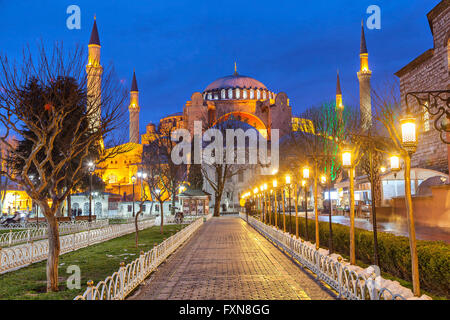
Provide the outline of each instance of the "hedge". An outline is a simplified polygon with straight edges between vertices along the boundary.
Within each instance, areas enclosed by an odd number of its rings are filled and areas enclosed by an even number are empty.
[[[419,269],[421,288],[435,295],[444,296],[450,300],[450,245],[442,241],[417,240],[417,247],[419,262]],[[409,240],[407,237],[399,236],[383,232],[378,232],[378,251],[381,270],[398,278],[411,282],[411,262]],[[373,264],[373,235],[372,231],[355,228],[356,259],[364,263],[369,265]],[[349,256],[349,227],[344,225],[332,223],[333,239],[333,251],[347,257]],[[329,223],[321,221],[319,224],[319,232],[320,246],[323,248],[328,248],[329,242]],[[315,224],[314,217],[308,219],[308,229],[309,241],[315,242]],[[306,240],[305,231],[305,218],[299,216],[299,236]],[[278,225],[281,230],[283,226],[282,214],[278,218]],[[295,215],[292,216],[292,233],[295,234]],[[286,231],[289,231],[289,217],[287,214],[286,219]]]

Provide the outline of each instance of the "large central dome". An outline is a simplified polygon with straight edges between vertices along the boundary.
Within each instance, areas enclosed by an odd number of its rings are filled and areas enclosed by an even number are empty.
[[[265,85],[259,81],[249,76],[239,75],[236,70],[233,75],[223,77],[216,80],[207,86],[203,93],[203,98],[206,100],[259,100],[274,99],[275,94],[267,89]]]
[[[205,92],[215,90],[222,89],[235,88],[239,88],[267,89],[265,85],[259,81],[251,77],[242,75],[235,73],[235,74],[217,79],[206,87]]]

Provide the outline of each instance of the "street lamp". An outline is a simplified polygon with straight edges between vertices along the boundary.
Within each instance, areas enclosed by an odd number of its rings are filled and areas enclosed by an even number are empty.
[[[93,174],[95,170],[95,164],[91,161],[89,161],[88,164],[88,170],[90,174],[89,178],[90,182],[89,199],[89,216],[88,221],[91,222],[92,220],[92,184]]]
[[[391,170],[394,174],[394,177],[396,177],[398,172],[400,171],[400,159],[398,155],[392,155],[390,158],[390,166]]]
[[[411,256],[413,291],[415,296],[420,296],[420,284],[419,279],[418,258],[417,254],[415,230],[412,201],[411,192],[411,179],[410,175],[411,169],[411,156],[416,151],[417,145],[417,140],[416,119],[410,115],[407,107],[407,113],[406,117],[400,120],[401,128],[401,136],[402,140],[401,143],[403,148],[407,153],[404,158],[405,166],[404,176],[405,186],[405,195],[407,214],[407,218],[409,230],[409,237]]]
[[[279,211],[277,199],[277,190],[276,192],[277,184],[277,180],[275,179],[273,179],[272,183],[274,194],[274,207],[275,225],[278,230],[278,217]]]
[[[132,183],[132,202],[133,200],[132,207],[132,217],[136,216],[135,215],[135,191],[134,186],[137,179],[136,176],[133,175],[131,179]]]
[[[350,211],[349,215],[350,221],[350,264],[356,264],[355,247],[355,231],[354,226],[355,210],[354,187],[354,172],[352,154],[352,149],[344,149],[342,153],[342,164],[343,168],[348,170],[349,180],[349,187],[350,207]],[[331,198],[330,201],[331,203]]]
[[[288,188],[288,201],[289,219],[289,232],[292,233],[292,229],[291,212],[291,196],[290,191],[291,193],[291,188],[290,183],[291,185],[291,179],[290,175],[286,175],[285,180],[286,180],[286,184]]]
[[[401,128],[402,143],[402,147],[411,155],[412,154],[416,151],[417,145],[417,140],[416,119],[412,116],[409,115],[404,118],[400,120]]]

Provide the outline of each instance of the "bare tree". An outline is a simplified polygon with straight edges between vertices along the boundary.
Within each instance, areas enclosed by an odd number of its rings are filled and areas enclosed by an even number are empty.
[[[300,160],[312,167],[312,171],[314,202],[316,243],[317,250],[320,244],[319,233],[318,206],[318,182],[320,175],[325,174],[327,177],[329,190],[339,176],[341,169],[341,163],[339,157],[341,144],[345,141],[348,135],[358,125],[357,114],[353,108],[347,107],[343,109],[336,109],[335,103],[329,102],[316,107],[312,107],[308,109],[299,116],[302,120],[297,129],[292,132],[289,141],[289,149],[297,153]],[[330,217],[329,222],[330,236],[329,251],[333,251],[332,238],[331,209],[331,199],[330,202]]]
[[[233,177],[247,170],[258,167],[256,163],[245,162],[245,160],[250,157],[251,140],[255,141],[259,135],[257,129],[250,129],[245,124],[239,120],[235,120],[231,119],[223,122],[216,123],[212,128],[222,138],[213,142],[217,148],[213,148],[211,153],[205,151],[208,147],[203,148],[201,169],[203,176],[214,192],[214,216],[220,216],[220,205],[225,188],[227,183],[231,183]],[[245,148],[238,148],[237,143],[237,137],[231,141],[227,141],[226,136],[229,131],[236,129],[243,129],[241,128],[249,129],[251,133],[256,133],[248,141],[244,141]],[[214,136],[216,140],[219,136]]]
[[[155,135],[155,140],[150,143],[143,152],[143,157],[142,166],[144,171],[147,176],[145,180],[151,194],[152,201],[155,200],[160,203],[161,211],[161,217],[160,232],[163,233],[164,217],[164,202],[170,199],[172,202],[172,210],[175,210],[175,197],[180,186],[185,180],[187,173],[187,164],[183,163],[179,164],[173,161],[172,154],[177,143],[172,138],[173,133],[177,130],[176,126],[162,123],[159,127]]]
[[[48,223],[48,232],[49,250],[47,262],[47,291],[58,291],[58,264],[60,249],[58,226],[56,217],[63,207],[64,202],[73,187],[82,177],[88,161],[99,163],[124,151],[122,146],[105,148],[109,145],[115,145],[113,131],[121,127],[125,110],[123,102],[126,96],[125,90],[114,77],[112,67],[105,69],[100,82],[88,84],[88,76],[85,70],[87,57],[79,47],[66,52],[61,44],[57,44],[49,51],[42,43],[34,53],[29,47],[23,51],[23,58],[20,63],[14,62],[5,55],[0,58],[0,120],[5,129],[0,138],[10,154],[10,158],[16,165],[12,173],[2,171],[9,179],[22,186],[28,194],[39,206]],[[31,144],[29,152],[14,146],[7,138],[14,134],[19,142],[24,141]],[[101,86],[101,90],[90,90],[91,86]]]

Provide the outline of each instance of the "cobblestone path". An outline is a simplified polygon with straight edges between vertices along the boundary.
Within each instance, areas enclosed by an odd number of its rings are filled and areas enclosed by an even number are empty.
[[[200,228],[187,243],[166,260],[150,278],[145,281],[129,299],[136,300],[169,299],[203,300],[248,299],[299,299],[303,300],[316,299],[334,299],[333,295],[285,255],[277,248],[239,217],[222,217],[211,219]]]

